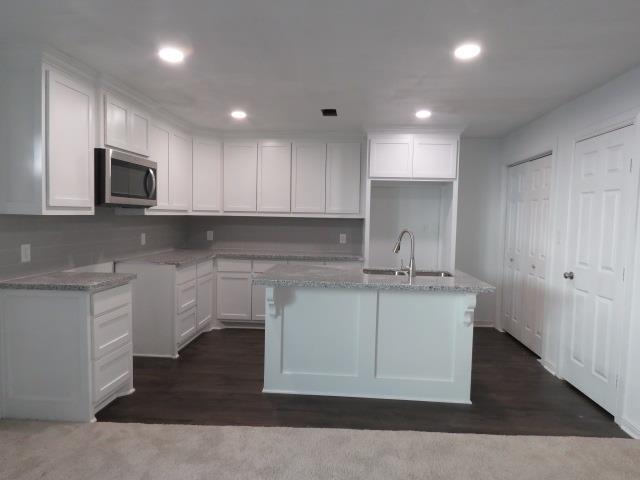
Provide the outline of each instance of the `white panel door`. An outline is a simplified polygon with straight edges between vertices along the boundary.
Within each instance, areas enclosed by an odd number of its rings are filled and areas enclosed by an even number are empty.
[[[197,279],[197,300],[196,317],[197,329],[199,330],[208,325],[212,318],[214,281],[214,276],[210,274]]]
[[[93,142],[94,135],[92,115],[93,101],[93,93],[91,89],[67,77],[52,71],[47,71],[47,197],[48,205],[54,207],[68,207],[92,209],[94,202],[94,178]]]
[[[243,321],[251,321],[251,273],[238,273],[218,272],[217,279],[217,317],[222,320]]]
[[[326,187],[326,213],[347,214],[357,214],[360,210],[361,159],[361,143],[328,143],[327,148]]]
[[[370,166],[369,177],[374,178],[410,178],[412,174],[412,150],[413,148],[411,135],[392,135],[394,136],[374,137],[370,139]]]
[[[123,102],[110,95],[105,95],[104,100],[105,120],[105,140],[104,138],[105,145],[126,150],[129,148],[129,136],[130,132],[129,119],[130,121],[129,107]]]
[[[192,175],[192,139],[188,136],[173,132],[171,138],[169,165],[169,198],[172,209],[181,210],[189,210],[191,205]]]
[[[527,163],[526,197],[528,217],[527,238],[525,256],[523,303],[524,313],[522,325],[521,340],[525,345],[538,355],[542,356],[542,336],[544,320],[545,294],[547,279],[547,271],[551,182],[551,165],[552,155]]]
[[[149,131],[150,142],[149,143],[149,155],[151,160],[157,163],[157,206],[152,209],[164,210],[172,208],[169,201],[169,157],[171,132],[168,129],[151,123]]]
[[[194,140],[193,147],[193,211],[200,212],[218,212],[221,208],[222,153],[221,147],[221,143],[213,140]]]
[[[266,295],[266,287],[261,285],[252,285],[251,301],[252,307],[252,320],[258,322],[265,322]]]
[[[149,120],[147,116],[139,111],[130,110],[130,118],[129,125],[130,129],[129,134],[129,149],[132,151],[141,155],[149,155]]]
[[[257,210],[261,212],[272,212],[287,213],[291,211],[291,144],[279,142],[261,142],[259,147],[258,162],[257,197]]]
[[[324,213],[325,209],[325,182],[327,149],[325,143],[294,143],[293,148],[292,187],[292,212],[307,213]]]
[[[631,148],[633,140],[633,127],[629,127],[577,143],[574,156],[569,233],[569,258],[566,274],[567,298],[562,370],[563,377],[609,412],[616,414],[618,356],[623,344],[621,340],[621,323],[624,317],[625,293],[624,275],[635,210],[635,189],[632,182],[636,175],[631,173]]]
[[[523,319],[525,312],[524,303],[524,280],[526,269],[526,243],[528,231],[527,187],[528,164],[522,164],[509,168],[509,178],[506,227],[505,252],[504,264],[505,268],[503,287],[503,328],[518,340],[522,341]]]
[[[225,143],[223,147],[224,183],[224,210],[235,212],[255,212],[257,207],[257,143]]]
[[[457,175],[457,139],[415,135],[413,141],[412,178],[439,179],[455,179]]]

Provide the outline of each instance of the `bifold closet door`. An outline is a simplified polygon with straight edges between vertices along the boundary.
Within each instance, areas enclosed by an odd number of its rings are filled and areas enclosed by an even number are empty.
[[[541,354],[544,319],[545,289],[547,274],[551,175],[551,154],[536,160],[517,165],[509,168],[508,185],[503,294],[503,328],[539,356]]]
[[[622,323],[625,316],[625,265],[628,259],[636,209],[636,192],[637,172],[633,167],[631,155],[634,138],[634,127],[628,127],[576,143],[573,168],[567,270],[564,274],[567,283],[564,325],[562,376],[610,413],[616,413],[620,353],[623,343]]]

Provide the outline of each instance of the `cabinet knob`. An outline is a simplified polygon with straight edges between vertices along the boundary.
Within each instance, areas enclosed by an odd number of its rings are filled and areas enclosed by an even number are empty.
[[[564,273],[563,276],[566,279],[573,280],[574,278],[574,272],[569,271]]]

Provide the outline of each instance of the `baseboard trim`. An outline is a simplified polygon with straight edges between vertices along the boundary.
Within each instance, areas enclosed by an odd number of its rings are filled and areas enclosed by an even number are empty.
[[[620,419],[622,420],[618,423],[621,428],[625,433],[629,434],[632,438],[636,439],[640,439],[640,427],[638,427],[632,424],[632,423],[625,419]]]

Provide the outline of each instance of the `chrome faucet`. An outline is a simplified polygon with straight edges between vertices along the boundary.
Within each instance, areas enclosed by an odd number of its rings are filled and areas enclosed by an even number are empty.
[[[410,251],[410,256],[408,269],[401,267],[401,271],[408,273],[410,278],[415,276],[415,259],[414,255],[415,249],[415,238],[413,233],[407,229],[403,229],[400,233],[396,242],[393,249],[393,253],[399,253],[401,247],[401,243],[405,234],[409,235],[411,244]]]

